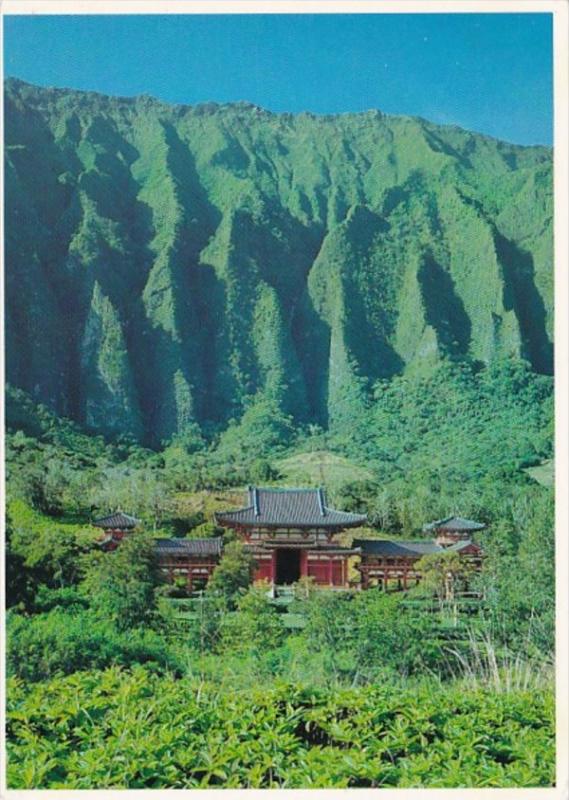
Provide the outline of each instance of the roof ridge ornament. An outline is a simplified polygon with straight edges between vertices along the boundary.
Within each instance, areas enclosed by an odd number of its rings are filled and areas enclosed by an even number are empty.
[[[317,492],[318,502],[321,516],[326,516],[326,512],[325,501],[324,491],[323,487],[318,487]]]

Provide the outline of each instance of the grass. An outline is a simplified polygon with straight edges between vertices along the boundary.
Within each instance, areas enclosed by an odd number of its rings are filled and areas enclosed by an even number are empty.
[[[550,488],[553,488],[555,480],[554,465],[554,459],[548,459],[538,466],[526,468],[525,472],[533,479],[543,486]]]
[[[324,486],[335,489],[356,481],[373,480],[373,474],[368,470],[345,457],[325,450],[297,453],[276,461],[274,465],[282,477],[282,482],[294,486]]]
[[[199,513],[203,514],[205,519],[210,520],[213,516],[214,512],[228,509],[233,507],[237,508],[243,505],[245,490],[245,486],[243,489],[217,490],[203,490],[192,492],[179,492],[174,495],[173,500],[173,505],[176,513],[180,515],[186,515],[191,516]]]
[[[13,527],[18,530],[33,531],[38,535],[51,533],[56,529],[68,534],[72,534],[85,544],[95,542],[101,535],[100,529],[93,527],[88,518],[82,518],[75,514],[68,513],[59,517],[48,516],[36,510],[21,498],[11,498],[7,505],[7,510]]]
[[[283,623],[285,627],[290,630],[294,630],[303,629],[306,625],[306,619],[303,614],[289,613],[285,613],[282,617]]]
[[[496,693],[541,691],[545,687],[550,689],[554,686],[555,676],[554,664],[546,656],[539,662],[529,661],[520,654],[511,654],[501,651],[492,640],[488,633],[480,637],[471,630],[467,640],[467,649],[463,651],[448,649],[449,654],[455,658],[457,667],[454,677],[473,689],[483,686],[490,688]]]

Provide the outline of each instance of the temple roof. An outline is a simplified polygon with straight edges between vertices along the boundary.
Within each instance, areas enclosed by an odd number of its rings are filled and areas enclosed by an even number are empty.
[[[139,520],[120,511],[110,515],[93,521],[92,525],[105,529],[121,530],[122,529],[130,529],[134,528],[139,524]]]
[[[479,550],[480,548],[470,540],[464,540],[447,547],[442,546],[433,541],[422,540],[416,541],[371,540],[355,539],[352,546],[356,548],[361,548],[362,556],[369,555],[373,555],[385,557],[419,557],[433,553],[459,551],[472,546]]]
[[[155,551],[157,555],[168,556],[185,555],[220,555],[222,551],[222,536],[209,538],[193,539],[155,539]]]
[[[460,551],[466,548],[470,547],[476,549],[474,550],[482,551],[482,548],[477,544],[471,540],[463,540],[453,544],[449,547],[444,548],[445,550],[456,551]]]
[[[422,530],[427,531],[460,532],[476,531],[484,529],[486,525],[481,523],[456,516],[450,516],[443,519],[434,521],[425,525]]]
[[[230,527],[234,525],[248,527],[334,528],[356,527],[364,524],[368,518],[364,515],[334,510],[327,506],[324,489],[270,489],[249,487],[247,499],[248,505],[240,509],[215,513],[215,518],[218,523]]]
[[[444,548],[433,541],[408,541],[376,540],[362,540],[358,539],[353,541],[353,546],[361,548],[362,555],[372,555],[398,557],[420,556],[437,552],[441,552]]]

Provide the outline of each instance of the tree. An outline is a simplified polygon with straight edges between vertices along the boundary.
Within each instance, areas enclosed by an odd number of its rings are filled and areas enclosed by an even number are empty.
[[[256,484],[261,484],[273,481],[279,479],[279,473],[271,464],[267,459],[258,458],[251,465],[249,473],[251,481]]]
[[[222,641],[224,645],[236,649],[252,652],[256,657],[261,657],[268,651],[273,650],[282,644],[285,634],[285,629],[281,618],[267,597],[269,586],[268,581],[259,581],[249,587],[247,593],[241,596],[237,603],[237,614],[227,615],[223,628]]]
[[[223,556],[210,579],[206,590],[208,594],[219,594],[225,597],[230,608],[236,608],[238,597],[251,585],[254,568],[254,562],[251,556],[239,541],[228,542],[225,547]]]
[[[92,492],[91,497],[93,504],[105,512],[121,508],[145,519],[152,525],[154,532],[162,523],[166,513],[170,507],[170,502],[167,488],[157,475],[156,470],[148,468],[140,468],[134,469],[126,465],[123,464],[105,468],[99,478],[99,484]]]
[[[196,525],[187,534],[185,538],[191,539],[202,538],[214,538],[223,535],[225,529],[222,527],[217,525],[212,521],[207,521]]]
[[[8,644],[7,671],[27,681],[45,681],[57,675],[68,674],[81,670],[102,669],[114,664],[125,666],[148,663],[155,668],[179,671],[179,665],[167,642],[157,631],[145,628],[121,632],[108,620],[101,619],[88,610],[55,608],[47,612],[28,616],[11,613],[8,618],[7,630]]]
[[[466,583],[474,571],[472,565],[467,558],[461,557],[458,552],[450,550],[442,550],[444,551],[428,554],[417,561],[415,569],[423,576],[418,593],[434,593],[438,599],[441,612],[450,607],[456,625],[458,619],[458,608],[456,602],[457,590]]]
[[[355,656],[356,671],[357,676],[366,680],[377,680],[378,675],[387,672],[395,672],[403,676],[439,667],[441,658],[441,649],[435,638],[436,621],[431,615],[423,613],[414,613],[405,606],[405,596],[401,594],[386,595],[385,593],[372,589],[357,594],[350,608],[352,646]]]
[[[327,673],[336,680],[343,671],[342,666],[345,662],[345,655],[351,648],[351,640],[353,629],[350,598],[348,594],[319,590],[304,601],[299,601],[299,606],[305,613],[307,622],[303,633],[306,641],[310,648],[322,654],[324,666]]]
[[[49,587],[58,588],[75,584],[83,577],[82,564],[82,557],[92,546],[94,532],[83,529],[71,529],[67,526],[57,526],[47,522],[26,506],[13,503],[14,518],[9,530],[8,553],[11,560],[9,567],[13,571],[10,575],[10,580],[17,580],[16,570],[21,569],[22,564],[34,590],[40,584],[45,584]],[[20,566],[16,566],[16,558]]]
[[[10,517],[7,514],[6,519],[5,533],[6,539],[5,543],[6,551],[6,607],[9,608],[13,606],[20,605],[27,606],[33,597],[33,591],[34,577],[32,571],[26,566],[24,557],[13,550],[13,530]]]
[[[555,525],[554,517],[555,499],[552,489],[537,486],[518,503],[512,504],[513,535],[508,524],[506,531],[493,526],[486,548],[485,569],[478,579],[485,596],[484,613],[496,637],[502,642],[527,655],[537,655],[552,654],[554,649],[555,627]]]
[[[92,559],[82,586],[89,598],[91,607],[98,616],[112,621],[120,631],[152,623],[157,607],[157,588],[160,580],[156,565],[153,539],[141,532],[126,537],[114,552],[98,554]]]
[[[270,459],[272,455],[292,440],[295,430],[292,418],[284,414],[278,403],[271,399],[263,396],[256,396],[247,407],[239,423],[228,427],[222,435],[215,456],[226,461],[228,457],[234,456],[237,462],[246,463],[247,468],[253,459]]]

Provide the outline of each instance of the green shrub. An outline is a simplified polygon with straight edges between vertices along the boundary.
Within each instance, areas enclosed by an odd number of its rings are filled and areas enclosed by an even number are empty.
[[[249,588],[246,594],[239,599],[236,613],[226,615],[222,627],[222,646],[230,649],[254,654],[259,661],[266,661],[267,655],[278,648],[283,643],[286,631],[281,617],[270,603],[267,597],[269,586],[268,581],[259,581]]]
[[[447,660],[438,640],[438,620],[431,615],[411,611],[405,605],[403,595],[387,595],[374,589],[354,594],[317,591],[306,601],[298,603],[297,607],[306,615],[307,623],[302,635],[306,647],[321,653],[329,680],[368,682],[381,677],[414,675],[446,672]]]
[[[7,636],[7,673],[29,681],[39,681],[48,679],[58,674],[70,674],[78,670],[100,669],[115,664],[126,666],[137,664],[149,664],[158,669],[179,669],[178,662],[165,641],[158,633],[147,629],[135,629],[125,632],[118,631],[111,623],[99,620],[91,612],[68,613],[55,608],[47,613],[28,617],[12,614],[8,615]]]
[[[335,691],[285,683],[238,692],[220,690],[211,684],[153,674],[141,667],[126,673],[117,669],[77,674],[30,686],[13,679],[9,682],[7,718],[8,784],[11,789],[200,788],[484,787],[544,787],[553,785],[555,772],[554,705],[551,691],[496,694],[463,686],[445,687],[435,685],[400,689],[385,685]]]
[[[238,599],[250,585],[252,580],[254,565],[252,558],[240,541],[230,541],[225,546],[223,555],[207,585],[207,593],[213,595],[218,594],[225,598],[231,609],[235,607]]]
[[[104,620],[110,620],[120,629],[125,631],[137,626],[151,624],[155,616],[157,607],[157,588],[162,580],[157,568],[153,539],[143,533],[125,537],[115,552],[95,553],[89,565],[82,587],[88,597],[94,613]]]
[[[85,609],[89,607],[89,601],[81,591],[75,587],[66,587],[58,589],[51,589],[44,585],[40,585],[34,599],[33,605],[35,612],[46,612],[53,609],[64,610],[76,610]]]

